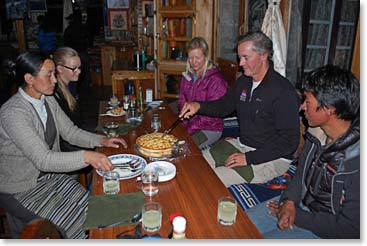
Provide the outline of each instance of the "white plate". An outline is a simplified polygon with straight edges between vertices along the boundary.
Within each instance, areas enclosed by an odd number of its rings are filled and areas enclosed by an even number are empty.
[[[140,168],[138,171],[132,172],[129,170],[124,169],[120,169],[117,167],[113,170],[119,173],[120,177],[121,180],[133,178],[140,175],[146,166],[147,164],[146,160],[139,156],[130,154],[118,154],[116,155],[108,156],[108,157],[114,165],[128,162],[132,160],[138,160],[141,164]],[[96,171],[100,176],[104,176],[106,172],[101,170],[96,170]]]
[[[119,105],[120,103],[120,101],[116,102],[118,103],[113,103],[110,101],[109,100],[108,105],[109,105],[113,107],[115,107]]]
[[[147,103],[147,106],[149,106],[153,108],[159,107],[161,105],[161,101],[153,101],[149,103]]]
[[[113,114],[111,110],[108,110],[106,113],[106,115],[114,117],[118,117],[122,116],[126,114],[126,111],[123,111],[119,114]]]
[[[159,175],[159,182],[163,182],[168,181],[174,178],[176,174],[176,167],[172,163],[165,161],[156,161],[148,164],[145,168],[145,170],[151,170],[155,169],[158,171]]]

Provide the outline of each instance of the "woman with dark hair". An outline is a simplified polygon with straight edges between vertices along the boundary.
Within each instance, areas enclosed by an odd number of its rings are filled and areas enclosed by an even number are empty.
[[[28,51],[18,56],[15,63],[9,62],[8,66],[20,86],[17,93],[4,104],[0,109],[0,196],[7,196],[13,198],[13,203],[8,207],[19,207],[19,212],[11,215],[18,217],[23,222],[19,215],[22,209],[49,220],[65,231],[67,238],[86,238],[87,234],[81,229],[86,216],[88,192],[77,182],[63,173],[79,170],[90,165],[97,169],[108,171],[113,169],[113,165],[104,154],[93,151],[84,150],[71,152],[60,152],[59,136],[72,144],[87,148],[93,148],[97,146],[101,146],[118,148],[120,143],[126,148],[126,141],[119,138],[107,138],[101,135],[94,134],[84,131],[73,124],[52,96],[56,83],[54,62],[44,53],[37,51]]]

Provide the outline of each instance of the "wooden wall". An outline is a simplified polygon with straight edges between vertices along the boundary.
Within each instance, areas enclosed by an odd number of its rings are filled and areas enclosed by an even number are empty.
[[[359,17],[358,22],[357,31],[355,40],[355,44],[353,54],[352,64],[351,69],[352,73],[356,76],[359,81],[360,79],[360,19]]]

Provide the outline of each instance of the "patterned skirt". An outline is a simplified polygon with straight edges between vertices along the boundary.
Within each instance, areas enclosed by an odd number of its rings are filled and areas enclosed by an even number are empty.
[[[14,194],[14,197],[26,208],[41,217],[49,220],[59,227],[64,230],[68,238],[75,239],[88,237],[87,233],[83,231],[82,226],[86,218],[88,192],[75,180],[64,174],[46,174],[38,179],[36,187],[21,193]]]

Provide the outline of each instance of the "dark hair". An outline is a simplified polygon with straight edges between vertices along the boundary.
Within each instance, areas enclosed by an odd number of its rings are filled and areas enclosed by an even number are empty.
[[[359,114],[360,102],[360,83],[351,72],[333,65],[326,65],[310,72],[303,78],[301,92],[310,92],[317,99],[319,108],[324,107],[328,108],[331,106],[335,107],[335,112],[340,119],[353,121]]]
[[[28,73],[34,76],[36,76],[42,67],[43,64],[46,59],[51,59],[47,54],[40,51],[26,51],[18,56],[14,62],[10,60],[6,61],[4,65],[8,75],[12,76],[15,80],[18,86],[25,88],[27,84],[24,79],[24,75]]]
[[[253,51],[254,51],[260,55],[262,55],[266,52],[268,52],[268,61],[272,60],[273,52],[273,43],[271,39],[262,32],[261,31],[258,31],[254,32],[249,32],[243,35],[239,36],[237,43],[237,47],[241,44],[247,41],[253,41],[253,45],[252,47]]]

